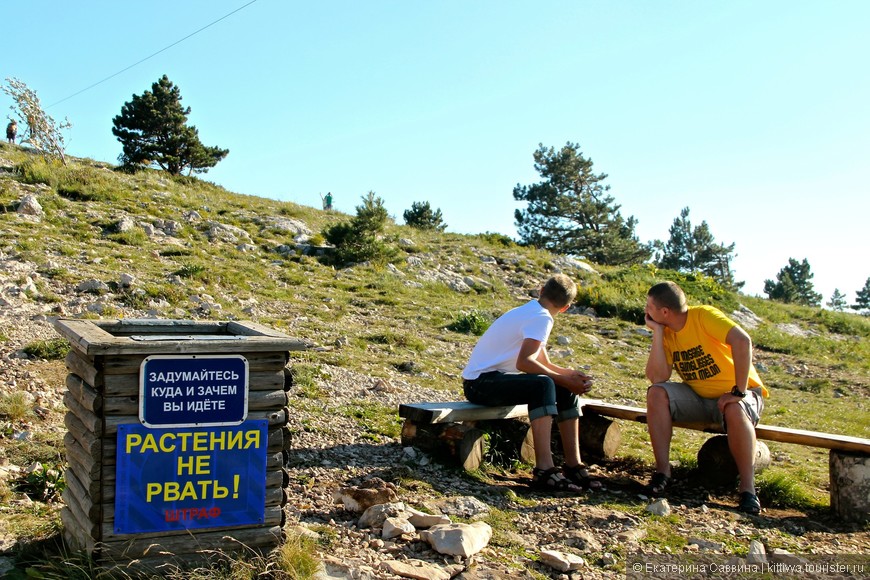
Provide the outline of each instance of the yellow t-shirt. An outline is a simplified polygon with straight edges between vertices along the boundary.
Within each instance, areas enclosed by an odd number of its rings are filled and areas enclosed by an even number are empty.
[[[723,394],[730,391],[736,381],[731,347],[725,342],[727,334],[736,324],[715,307],[703,305],[689,307],[686,325],[677,333],[665,327],[664,336],[664,347],[668,362],[679,375],[683,382],[687,383],[699,396],[706,398],[718,398]],[[764,387],[754,365],[750,365],[749,388],[762,387],[764,396],[768,397],[768,391]]]

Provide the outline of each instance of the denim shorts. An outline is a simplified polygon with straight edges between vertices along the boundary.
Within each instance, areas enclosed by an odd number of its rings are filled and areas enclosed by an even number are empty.
[[[523,373],[517,374],[493,371],[481,374],[477,379],[463,381],[464,393],[468,401],[476,404],[494,406],[527,404],[529,421],[548,415],[557,416],[558,421],[575,418],[581,416],[578,396],[565,388],[558,386],[549,376]]]
[[[690,423],[695,422],[713,422],[721,425],[727,430],[722,413],[718,409],[718,398],[709,399],[700,396],[687,384],[680,382],[665,382],[654,385],[664,388],[668,395],[671,415],[674,421]],[[762,389],[759,387],[746,390],[746,396],[739,403],[751,422],[753,426],[757,425],[764,407]]]

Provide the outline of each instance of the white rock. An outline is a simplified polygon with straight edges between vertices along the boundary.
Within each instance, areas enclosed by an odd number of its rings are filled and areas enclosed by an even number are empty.
[[[749,546],[746,561],[751,564],[761,564],[766,562],[767,560],[766,552],[763,544],[757,540],[752,540]]]
[[[128,273],[124,273],[120,275],[119,283],[121,287],[127,288],[133,285],[136,280],[134,276]]]
[[[398,537],[404,534],[412,534],[416,532],[415,528],[408,520],[403,517],[387,517],[384,521],[381,535],[382,539],[390,539]]]
[[[425,529],[437,525],[451,523],[450,518],[448,516],[441,514],[429,514],[422,512],[410,507],[405,510],[408,515],[408,520],[416,529]]]
[[[450,573],[433,564],[431,564],[418,560],[406,560],[402,562],[394,560],[388,560],[380,564],[381,569],[395,575],[418,580],[448,580],[452,577]]]
[[[769,562],[774,563],[780,563],[792,565],[804,564],[808,562],[807,560],[791,553],[786,550],[778,548],[774,548],[768,557]]]
[[[429,543],[436,552],[443,554],[468,557],[481,551],[488,543],[492,536],[492,528],[484,522],[475,522],[471,524],[457,523],[436,525],[427,530],[421,530],[420,538]]]
[[[688,545],[694,545],[698,546],[701,550],[708,551],[715,551],[720,552],[724,551],[724,544],[721,542],[715,542],[699,538],[691,537],[688,541]]]
[[[36,197],[32,194],[25,194],[22,198],[16,211],[21,215],[42,216],[44,212]]]
[[[662,498],[652,503],[647,506],[646,511],[655,515],[662,516],[666,516],[671,513],[671,509],[666,499]]]
[[[76,286],[76,291],[83,292],[98,293],[98,294],[107,292],[111,289],[106,284],[99,280],[94,279],[90,279],[82,282]]]
[[[392,516],[396,516],[402,513],[405,509],[404,503],[400,502],[387,503],[372,505],[363,512],[357,523],[358,528],[363,529],[373,527],[381,527],[386,519]]]
[[[544,550],[539,553],[540,561],[559,571],[565,572],[578,570],[582,568],[585,564],[584,560],[580,557],[576,555],[552,550]]]

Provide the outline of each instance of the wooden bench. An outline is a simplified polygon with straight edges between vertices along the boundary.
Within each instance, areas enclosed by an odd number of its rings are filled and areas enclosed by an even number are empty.
[[[526,405],[488,407],[462,401],[400,404],[399,415],[405,419],[402,431],[402,445],[413,445],[425,450],[446,452],[458,459],[465,469],[476,469],[482,461],[484,432],[480,427],[482,422],[527,419]],[[760,424],[756,426],[757,439],[829,449],[831,507],[839,514],[849,519],[870,520],[870,439]],[[622,439],[618,425],[608,419],[630,420],[646,424],[647,420],[646,408],[608,403],[601,400],[580,398],[583,411],[580,442],[582,451],[606,459],[612,459]],[[527,461],[533,461],[534,455],[530,430],[525,422],[525,430],[521,427],[514,428],[522,442],[519,446],[520,456]],[[720,425],[713,423],[674,423],[675,427],[720,434],[724,433]],[[724,449],[731,462],[726,446],[718,446]],[[699,464],[702,455],[699,451]]]

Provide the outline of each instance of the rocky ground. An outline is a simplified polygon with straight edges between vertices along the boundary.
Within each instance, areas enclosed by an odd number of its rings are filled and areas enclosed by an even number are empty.
[[[701,556],[721,565],[745,554],[754,540],[771,556],[777,548],[805,557],[827,554],[870,555],[870,535],[866,526],[846,524],[824,514],[767,509],[757,518],[737,513],[734,493],[706,491],[687,481],[676,485],[668,495],[671,514],[654,518],[645,511],[653,501],[642,494],[647,471],[627,460],[594,467],[594,471],[607,479],[607,490],[583,494],[546,494],[528,491],[528,474],[488,472],[478,478],[446,466],[412,448],[403,448],[398,439],[375,441],[360,432],[355,422],[338,411],[345,405],[367,401],[395,409],[402,402],[444,399],[444,393],[425,390],[398,375],[387,382],[324,364],[317,382],[323,393],[316,411],[306,411],[312,403],[299,392],[291,391],[291,424],[294,434],[287,513],[291,532],[317,534],[327,578],[533,578],[537,577],[612,578],[631,570],[633,554],[652,562],[674,551],[678,557]],[[33,265],[0,254],[0,395],[23,391],[35,415],[29,424],[13,425],[3,431],[0,446],[5,447],[30,438],[35,430],[56,432],[58,443],[64,435],[62,401],[65,371],[62,362],[32,360],[21,349],[34,341],[58,338],[49,319],[58,312],[72,314],[82,309],[74,298],[51,308],[27,298],[28,288],[38,273]],[[394,500],[427,513],[443,513],[455,522],[485,521],[494,531],[485,548],[470,557],[445,555],[436,551],[414,530],[385,540],[380,524],[372,529],[359,526],[360,513],[335,500],[336,491],[363,484],[375,477],[395,485]],[[5,452],[0,454],[0,474],[10,487],[29,466],[10,465]],[[0,528],[0,547],[8,553],[27,538],[17,538]],[[30,499],[14,493],[12,501],[2,509],[8,513]],[[578,569],[566,572],[549,552],[557,552]],[[144,315],[114,305],[125,318]],[[779,554],[780,561],[789,561],[790,556]]]

